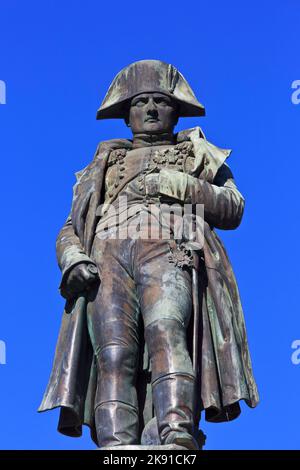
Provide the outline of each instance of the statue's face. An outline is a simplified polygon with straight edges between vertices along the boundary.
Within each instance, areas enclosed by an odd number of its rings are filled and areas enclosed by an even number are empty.
[[[166,95],[159,93],[144,93],[136,96],[131,100],[128,120],[133,134],[140,133],[157,133],[172,132],[178,120],[177,107],[176,102]]]

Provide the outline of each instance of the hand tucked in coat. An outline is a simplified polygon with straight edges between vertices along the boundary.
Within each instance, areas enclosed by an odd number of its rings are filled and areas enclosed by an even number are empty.
[[[146,194],[152,196],[161,195],[163,203],[164,197],[172,198],[183,203],[194,204],[203,204],[204,210],[205,220],[211,225],[221,229],[235,229],[239,224],[242,218],[244,207],[244,198],[237,189],[231,171],[227,165],[223,164],[219,170],[213,183],[196,178],[188,174],[171,169],[163,169],[158,173],[153,173],[145,176],[145,180]]]
[[[185,201],[187,186],[188,178],[195,179],[188,175],[175,170],[169,169],[163,169],[158,173],[151,173],[145,176],[145,182],[146,194],[150,196],[155,196],[160,195],[169,197],[179,200],[183,202]]]
[[[99,280],[99,275],[96,266],[91,263],[83,262],[78,264],[77,264],[72,268],[70,270],[65,281],[64,292],[63,291],[64,297],[69,299],[74,297],[81,292],[89,290],[95,282]]]

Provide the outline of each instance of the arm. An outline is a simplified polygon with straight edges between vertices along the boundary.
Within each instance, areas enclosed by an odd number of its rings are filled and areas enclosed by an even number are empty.
[[[218,171],[212,183],[194,177],[190,175],[173,170],[164,169],[160,171],[158,178],[158,189],[160,194],[174,198],[184,203],[197,204],[203,204],[205,220],[211,225],[220,229],[233,229],[237,228],[241,221],[244,209],[244,198],[238,190],[236,186],[230,169],[227,164],[223,164]]]
[[[91,259],[85,254],[78,237],[75,233],[72,223],[70,215],[59,233],[56,242],[56,252],[58,264],[62,272],[62,279],[59,287],[62,297],[69,298],[75,294],[74,289],[70,289],[70,278],[69,274],[74,273],[75,266],[81,265],[77,270],[77,276],[81,270],[81,276],[85,277],[86,281],[90,280],[94,282],[95,278],[96,268],[90,270],[86,271],[86,268],[90,266],[95,266]],[[81,283],[77,281],[77,285]]]
[[[204,203],[204,208],[205,220],[211,225],[219,229],[228,230],[237,228],[241,222],[244,210],[245,201],[242,195],[238,190],[231,171],[227,164],[223,164],[219,169],[212,184],[206,181],[193,178],[194,182],[190,179],[187,190],[193,204],[194,203]]]

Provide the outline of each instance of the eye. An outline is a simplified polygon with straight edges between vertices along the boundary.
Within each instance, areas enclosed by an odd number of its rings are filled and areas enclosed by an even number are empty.
[[[155,102],[158,104],[163,105],[161,106],[166,106],[170,105],[169,101],[165,98],[161,97],[157,98],[155,98]]]
[[[145,105],[147,101],[147,99],[145,98],[140,98],[138,99],[132,103],[133,106],[137,106],[140,107]]]

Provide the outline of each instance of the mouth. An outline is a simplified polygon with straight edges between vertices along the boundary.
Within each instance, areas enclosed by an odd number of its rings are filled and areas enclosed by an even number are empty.
[[[147,122],[154,123],[159,122],[159,119],[157,118],[149,118],[144,121]]]

